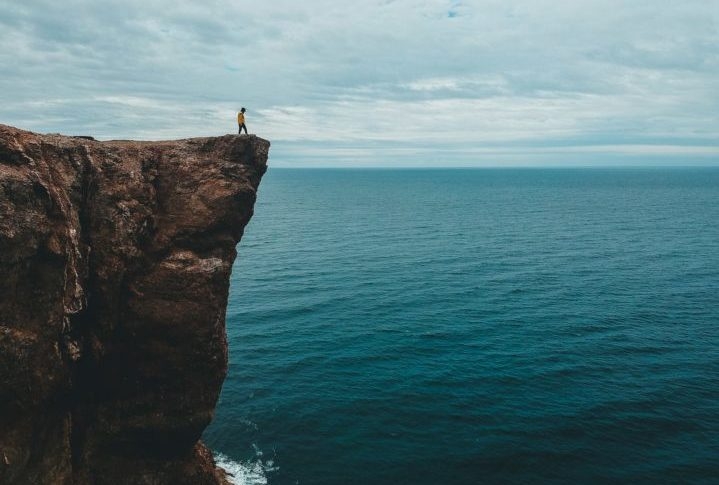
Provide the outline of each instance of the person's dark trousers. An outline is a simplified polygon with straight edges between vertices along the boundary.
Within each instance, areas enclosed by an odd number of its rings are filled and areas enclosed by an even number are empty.
[[[245,124],[244,123],[239,125],[239,129],[238,134],[241,134],[242,132],[243,127],[245,131],[245,134],[247,134],[247,129]]]

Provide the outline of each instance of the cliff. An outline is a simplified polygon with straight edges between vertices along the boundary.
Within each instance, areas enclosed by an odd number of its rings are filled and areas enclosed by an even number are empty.
[[[230,272],[236,255],[235,248],[252,213],[258,185],[266,169],[269,142],[257,137],[232,135],[162,142],[96,141],[82,137],[39,135],[0,124],[0,484],[225,484],[223,472],[215,468],[211,455],[198,439],[211,420],[227,367],[225,318]]]

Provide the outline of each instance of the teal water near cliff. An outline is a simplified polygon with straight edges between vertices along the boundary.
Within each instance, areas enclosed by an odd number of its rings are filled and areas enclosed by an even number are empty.
[[[203,437],[228,463],[241,463],[236,480],[248,483],[297,484],[654,483],[715,483],[719,476],[719,169],[294,170],[270,168],[261,186],[253,220],[246,229],[232,277],[227,324],[231,363],[214,421]]]

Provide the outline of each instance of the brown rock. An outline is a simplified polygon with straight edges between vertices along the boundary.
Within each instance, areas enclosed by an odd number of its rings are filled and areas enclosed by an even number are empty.
[[[0,124],[0,484],[226,484],[223,472],[216,470],[211,454],[198,440],[210,421],[227,368],[225,317],[230,273],[236,246],[252,214],[257,188],[266,168],[269,143],[257,137],[231,135],[163,142],[97,141],[88,138],[39,135]]]

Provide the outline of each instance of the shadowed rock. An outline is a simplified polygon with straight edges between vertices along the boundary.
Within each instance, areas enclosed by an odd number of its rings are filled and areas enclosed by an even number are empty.
[[[269,142],[257,137],[232,135],[162,142],[96,141],[87,138],[39,135],[0,124],[0,483],[19,484],[209,484],[224,483],[223,473],[216,469],[210,453],[198,440],[211,419],[227,367],[225,320],[230,271],[236,255],[235,248],[252,213],[257,188],[266,169]]]

